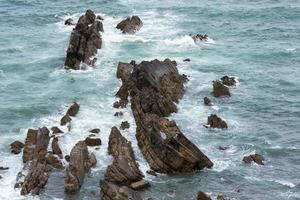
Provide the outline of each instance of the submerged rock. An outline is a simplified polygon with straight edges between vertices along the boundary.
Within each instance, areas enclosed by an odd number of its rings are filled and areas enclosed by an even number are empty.
[[[84,180],[85,176],[85,174],[89,171],[91,167],[95,165],[95,158],[94,156],[90,156],[87,147],[86,143],[82,141],[79,141],[72,149],[70,154],[70,158],[69,165],[66,171],[65,184],[64,183],[65,191],[65,192],[69,193],[73,193],[79,191]]]
[[[14,142],[10,144],[11,148],[11,152],[14,154],[19,154],[22,150],[24,146],[25,145],[21,142],[17,140],[18,141],[14,141]]]
[[[224,195],[218,195],[217,198],[217,200],[232,200],[232,199]]]
[[[263,156],[258,154],[252,154],[248,156],[245,156],[243,159],[244,163],[249,164],[251,164],[253,162],[257,163],[259,165],[264,165],[263,161],[265,160]]]
[[[230,93],[229,88],[220,81],[218,80],[214,81],[213,82],[213,93],[215,97],[228,96],[230,96]]]
[[[67,51],[67,54],[65,62],[65,69],[72,69],[76,70],[80,69],[80,63],[84,63],[88,65],[92,65],[96,62],[96,58],[91,58],[97,54],[97,49],[100,49],[102,45],[102,40],[101,36],[100,31],[103,31],[103,25],[101,21],[97,19],[93,11],[87,10],[85,14],[80,17],[76,25],[71,34],[69,43]]]
[[[211,199],[208,195],[201,191],[199,191],[197,195],[197,200],[211,200]]]
[[[125,130],[125,129],[129,129],[130,127],[130,125],[128,121],[125,121],[121,122],[121,124],[120,129]]]
[[[204,99],[204,104],[208,106],[212,106],[212,102],[211,101],[208,97],[204,97],[203,101]]]
[[[133,34],[140,29],[143,25],[142,21],[141,20],[138,16],[131,16],[133,17],[129,17],[121,21],[116,27],[116,28],[121,30],[123,32],[121,33]]]
[[[224,76],[221,78],[221,80],[223,84],[228,86],[232,86],[236,85],[236,81],[234,77]]]
[[[0,166],[0,170],[8,170],[9,168],[10,167],[6,167]]]
[[[76,25],[75,21],[71,18],[67,18],[69,19],[65,20],[64,24],[67,25]]]
[[[217,115],[213,114],[211,114],[208,118],[207,123],[208,127],[213,128],[217,128],[224,129],[228,128],[227,123],[219,117]]]
[[[121,111],[119,112],[117,112],[113,115],[119,117],[123,116],[123,112]]]
[[[186,62],[188,62],[192,61],[188,58],[187,58],[182,61]]]
[[[230,146],[218,146],[218,149],[222,151],[224,151],[230,148],[228,147]]]
[[[98,128],[96,128],[91,130],[88,132],[95,133],[97,133],[95,134],[100,133],[100,129]]]
[[[190,35],[194,41],[194,42],[203,41],[207,41],[208,39],[208,35],[206,34],[202,35],[204,34],[193,34],[195,35],[191,34]]]

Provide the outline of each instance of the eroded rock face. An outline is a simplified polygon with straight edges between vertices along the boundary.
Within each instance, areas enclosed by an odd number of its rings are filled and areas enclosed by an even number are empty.
[[[217,128],[224,129],[228,128],[227,123],[222,119],[216,115],[215,114],[211,114],[208,118],[207,123],[208,127],[213,128]]]
[[[30,129],[28,129],[27,136],[26,136],[24,148],[23,153],[23,163],[25,163],[30,160],[32,160],[34,152],[35,146],[36,146],[38,130]]]
[[[62,158],[63,154],[62,156],[62,152],[58,143],[58,139],[56,136],[54,139],[53,137],[52,144],[51,145],[53,154],[55,154],[61,158]]]
[[[14,141],[14,142],[10,144],[11,148],[11,152],[14,154],[19,154],[22,150],[24,146],[24,144],[22,142],[18,141]]]
[[[122,82],[128,85],[127,89],[131,97],[131,106],[137,126],[136,133],[138,144],[144,156],[148,162],[152,170],[157,172],[168,173],[188,172],[206,167],[212,167],[213,164],[206,155],[205,155],[181,133],[175,122],[164,118],[177,111],[176,104],[184,93],[184,84],[187,80],[186,76],[178,73],[176,62],[166,58],[164,61],[154,60],[150,62],[144,61],[137,65],[133,63],[134,69],[129,78]]]
[[[103,181],[101,184],[101,199],[104,200],[142,200],[142,197],[136,192],[127,186],[120,186],[113,183],[107,181]]]
[[[71,151],[70,156],[69,165],[66,172],[65,183],[65,192],[70,193],[74,193],[80,190],[80,188],[83,183],[85,176],[85,174],[89,171],[91,167],[95,165],[95,158],[93,155],[92,158],[89,154],[86,143],[82,141],[79,141],[73,148]]]
[[[228,86],[232,86],[236,85],[236,81],[234,77],[224,76],[221,78],[221,80],[223,84]]]
[[[230,96],[230,93],[229,88],[220,81],[218,80],[214,81],[213,82],[213,93],[215,97]]]
[[[123,20],[118,24],[116,28],[121,30],[123,32],[121,33],[133,34],[137,31],[141,29],[140,28],[144,25],[143,24],[141,20],[138,16],[131,16],[133,17],[129,17]]]
[[[46,163],[53,167],[57,169],[64,169],[63,163],[61,161],[57,155],[51,154],[51,153],[47,155],[46,158]]]
[[[245,156],[243,159],[244,163],[249,164],[251,164],[253,162],[257,163],[259,165],[264,165],[264,162],[263,161],[265,160],[263,156],[258,154],[252,154],[248,156]]]
[[[141,180],[133,183],[131,183],[130,187],[135,190],[140,190],[145,189],[149,187],[150,187],[150,183],[148,181],[144,180]]]
[[[65,62],[65,69],[72,69],[76,70],[80,69],[80,63],[84,63],[88,65],[94,65],[96,61],[96,58],[91,58],[97,54],[97,49],[100,49],[102,45],[102,40],[101,36],[100,31],[103,31],[103,26],[102,22],[98,19],[96,19],[96,16],[93,11],[87,10],[85,14],[80,17],[76,25],[71,34]]]
[[[63,126],[70,122],[71,122],[72,118],[71,120],[71,117],[67,114],[63,116],[60,121],[60,125]]]

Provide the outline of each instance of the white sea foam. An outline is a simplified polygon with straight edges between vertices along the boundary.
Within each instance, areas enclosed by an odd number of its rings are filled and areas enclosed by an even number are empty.
[[[293,183],[288,181],[282,180],[273,180],[276,182],[282,185],[287,186],[291,188],[295,187],[296,185]]]

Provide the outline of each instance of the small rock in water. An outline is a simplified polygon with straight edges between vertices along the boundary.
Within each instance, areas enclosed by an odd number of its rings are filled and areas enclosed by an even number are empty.
[[[100,129],[98,128],[96,128],[91,130],[88,132],[95,133],[96,133],[96,134],[100,132]]]
[[[197,200],[211,200],[211,199],[208,195],[201,191],[199,191],[197,195]]]
[[[0,170],[8,170],[9,168],[10,167],[6,167],[0,166]]]
[[[57,127],[56,126],[51,128],[52,132],[52,134],[54,134],[65,133]]]
[[[15,154],[19,154],[22,150],[22,149],[24,146],[25,145],[21,142],[17,140],[18,141],[14,141],[14,142],[10,144],[11,148],[11,152]]]
[[[217,198],[217,200],[230,200],[232,199],[224,195],[218,195]]]
[[[230,96],[230,93],[229,88],[220,81],[218,80],[214,81],[213,82],[213,93],[215,97],[228,96]]]
[[[114,116],[118,116],[119,117],[123,116],[123,112],[121,110],[120,112],[116,112],[114,115]]]
[[[76,24],[72,18],[68,18],[67,21],[66,19],[64,24],[67,25],[75,25]]]
[[[265,160],[263,156],[258,154],[251,154],[253,155],[246,156],[243,158],[243,162],[247,164],[251,164],[252,162],[252,161],[258,164],[259,165],[264,165],[263,161]]]
[[[224,76],[221,78],[223,84],[229,86],[234,86],[236,83],[236,81],[234,77]]]
[[[87,146],[97,146],[101,145],[101,139],[99,138],[87,137],[84,142],[85,142]]]
[[[116,28],[121,30],[123,32],[121,33],[133,34],[140,29],[143,25],[143,24],[141,20],[138,16],[131,16],[133,17],[129,17],[123,20],[119,23],[117,24]]]
[[[194,41],[194,42],[203,41],[207,41],[208,39],[208,35],[206,34],[202,35],[204,34],[193,34],[195,35],[191,34],[190,35]]]
[[[188,62],[192,61],[188,58],[187,58],[182,61],[186,62]]]
[[[72,117],[76,116],[76,115],[79,111],[80,105],[78,103],[74,102],[73,105],[72,104],[68,110],[67,109],[67,114],[70,116],[74,116]]]
[[[99,15],[97,15],[96,19],[103,20],[105,19]]]
[[[72,120],[70,116],[67,114],[66,115],[62,117],[60,123],[61,121],[60,125],[63,126],[70,122]]]
[[[207,124],[208,126],[212,128],[217,128],[224,129],[228,128],[227,123],[219,117],[217,115],[213,114],[212,114],[208,117]]]
[[[123,121],[121,124],[121,125],[120,129],[124,130],[130,128],[130,123],[129,125],[128,121]]]
[[[130,185],[131,188],[135,190],[140,190],[148,188],[150,185],[151,184],[147,181],[145,180],[141,180],[136,182],[135,182]]]
[[[208,106],[211,106],[212,105],[211,101],[208,97],[204,97],[204,104]]]

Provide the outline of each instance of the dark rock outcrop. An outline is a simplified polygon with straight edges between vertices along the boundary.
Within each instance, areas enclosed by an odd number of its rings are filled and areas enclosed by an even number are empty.
[[[216,115],[215,114],[211,114],[208,118],[207,123],[207,127],[213,128],[217,128],[224,129],[228,128],[227,123],[222,119]]]
[[[103,25],[101,21],[97,19],[93,11],[87,10],[85,14],[80,17],[76,25],[71,34],[65,62],[65,68],[77,70],[80,69],[80,63],[84,63],[88,65],[92,65],[96,62],[96,58],[90,59],[97,54],[97,49],[100,49],[102,45],[102,40],[101,36],[100,31],[103,31]]]
[[[230,96],[230,93],[229,88],[220,81],[218,80],[214,81],[213,82],[213,93],[215,97],[228,96]]]
[[[71,117],[67,114],[63,116],[60,121],[60,125],[63,126],[70,122],[71,122],[72,118],[71,120]]]
[[[208,39],[208,35],[206,34],[202,35],[204,34],[193,34],[195,35],[191,34],[190,35],[194,41],[194,42],[203,41],[207,41]]]
[[[80,106],[77,102],[74,102],[73,105],[71,105],[67,111],[67,113],[68,115],[73,117],[76,116],[77,113],[79,112]]]
[[[18,141],[14,141],[14,142],[10,144],[11,148],[11,152],[14,154],[19,154],[22,150],[24,146],[25,145],[21,142],[17,140]]]
[[[67,18],[69,19],[65,20],[64,24],[67,25],[76,25],[75,21],[71,18]]]
[[[89,155],[89,154],[86,143],[82,141],[79,141],[72,149],[70,154],[70,158],[69,165],[66,172],[65,183],[64,188],[65,186],[65,192],[70,193],[74,193],[80,190],[80,188],[83,183],[85,176],[85,174],[89,171],[91,167],[95,165],[95,156],[93,155]]]
[[[228,147],[230,146],[218,146],[218,149],[222,151],[224,151],[230,148]]]
[[[52,143],[51,145],[53,154],[55,154],[61,158],[63,157],[62,152],[58,143],[58,139],[56,136],[54,139],[53,137]]]
[[[56,126],[51,128],[52,132],[52,134],[56,134],[65,133],[57,127]]]
[[[63,163],[61,161],[56,155],[50,153],[50,155],[49,153],[46,157],[46,163],[51,166],[57,169],[64,169]]]
[[[100,134],[100,129],[98,128],[96,128],[89,131],[89,132],[98,134],[99,132]]]
[[[123,116],[123,112],[121,111],[117,112],[114,114],[114,116],[119,117]]]
[[[145,189],[149,187],[150,187],[150,183],[147,181],[145,180],[141,180],[130,184],[130,187],[135,190],[140,190]]]
[[[232,86],[236,85],[236,81],[234,77],[224,76],[221,78],[221,80],[223,84],[228,86]]]
[[[224,195],[218,195],[217,198],[217,200],[232,200],[232,199]]]
[[[208,106],[211,106],[212,104],[211,100],[207,97],[203,97],[205,98],[202,100],[204,100],[204,104]]]
[[[125,121],[121,122],[121,124],[120,129],[125,130],[125,129],[129,129],[130,127],[130,125],[128,121]]]
[[[8,170],[9,168],[10,167],[6,167],[0,166],[0,171],[3,170]]]
[[[243,158],[243,162],[247,164],[251,164],[253,162],[257,163],[259,165],[264,165],[264,162],[263,161],[265,160],[263,156],[258,154],[252,154],[248,156],[246,156]]]
[[[87,137],[85,140],[86,145],[89,146],[97,146],[101,145],[101,139],[99,138],[91,137]]]
[[[121,21],[116,27],[116,28],[121,30],[123,32],[121,33],[133,34],[140,29],[143,25],[142,21],[141,20],[138,16],[131,16],[133,17],[129,17]]]
[[[38,130],[30,129],[28,129],[27,135],[25,141],[23,153],[23,163],[25,163],[30,160],[32,160],[36,143],[37,142],[37,138]]]
[[[199,191],[197,195],[197,200],[211,200],[211,199],[208,195],[201,191]]]
[[[188,62],[192,61],[188,58],[187,58],[182,61],[186,62]]]
[[[177,111],[176,104],[184,93],[184,84],[187,80],[186,76],[178,73],[176,62],[168,59],[162,61],[154,60],[150,62],[144,61],[137,65],[133,63],[134,68],[130,76],[125,76],[130,78],[122,80],[123,84],[121,87],[125,84],[131,97],[131,107],[137,125],[136,136],[140,148],[144,156],[148,162],[152,170],[157,172],[168,173],[188,172],[206,167],[212,167],[213,163],[192,143],[181,133],[175,122],[164,118]]]
[[[127,186],[120,186],[111,182],[106,181],[102,181],[101,184],[101,194],[100,192],[101,198],[103,200],[142,200],[142,198],[139,193],[138,193]]]

